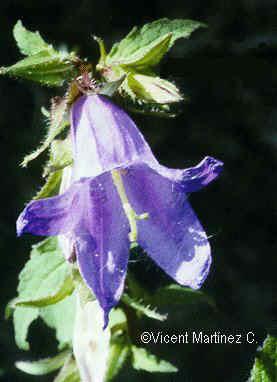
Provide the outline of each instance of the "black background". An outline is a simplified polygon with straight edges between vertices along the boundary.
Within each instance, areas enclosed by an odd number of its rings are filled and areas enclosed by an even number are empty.
[[[217,331],[224,333],[246,333],[251,330],[255,333],[257,344],[209,345],[151,345],[153,352],[176,364],[180,370],[179,374],[151,375],[125,369],[117,381],[183,381],[247,381],[257,345],[261,344],[266,332],[275,330],[277,314],[276,304],[277,230],[276,220],[277,130],[277,6],[276,1],[243,0],[239,1],[206,0],[131,2],[101,0],[61,1],[18,1],[6,0],[0,4],[0,65],[7,66],[18,60],[20,56],[12,36],[12,27],[20,17],[27,29],[38,30],[47,41],[57,46],[65,43],[71,48],[78,48],[79,55],[97,63],[98,48],[92,38],[93,34],[104,38],[108,48],[127,34],[131,28],[162,17],[175,18],[189,18],[207,23],[210,28],[196,30],[189,40],[180,40],[162,62],[160,68],[161,77],[172,79],[191,100],[183,107],[183,113],[173,120],[161,119],[148,116],[132,115],[161,163],[169,167],[183,168],[195,165],[206,155],[211,155],[225,162],[224,171],[218,180],[202,191],[190,196],[191,202],[210,238],[213,254],[213,267],[202,289],[216,300],[217,312],[206,306],[185,306],[173,311],[168,322],[161,325],[145,321],[145,326],[149,325],[156,330],[173,333],[196,330]],[[5,305],[16,294],[17,276],[27,259],[30,243],[36,242],[37,238],[26,237],[15,239],[15,221],[23,206],[41,186],[40,171],[48,155],[43,155],[24,169],[18,166],[24,155],[32,151],[41,140],[45,132],[40,111],[42,105],[49,107],[49,96],[56,95],[56,91],[25,82],[0,77],[0,108],[1,212],[0,216],[1,274],[1,317],[3,318]],[[13,365],[15,360],[43,357],[54,354],[56,345],[52,332],[39,322],[31,326],[31,352],[27,354],[17,349],[13,337],[12,322],[0,322],[0,366],[5,372],[2,381],[49,381],[54,377],[30,377],[16,370]],[[146,256],[140,256],[131,266],[150,290],[168,281],[167,277],[149,261]]]

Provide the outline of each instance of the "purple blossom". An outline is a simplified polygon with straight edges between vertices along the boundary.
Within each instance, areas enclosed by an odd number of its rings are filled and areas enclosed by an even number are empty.
[[[73,241],[80,272],[98,300],[105,314],[106,325],[110,309],[117,304],[123,291],[130,247],[130,221],[126,212],[130,206],[137,215],[148,213],[148,218],[134,219],[136,232],[135,240],[162,269],[180,284],[198,289],[206,278],[211,264],[210,247],[206,234],[188,202],[187,193],[199,190],[215,178],[221,171],[223,163],[211,157],[206,157],[195,167],[182,170],[165,168],[158,163],[148,145],[134,123],[125,112],[106,98],[98,95],[80,97],[72,107],[71,129],[74,158],[71,186],[61,195],[31,202],[26,207],[19,217],[17,223],[18,236],[26,232],[48,236],[65,235]],[[115,181],[114,174],[118,175],[129,205],[124,205]]]

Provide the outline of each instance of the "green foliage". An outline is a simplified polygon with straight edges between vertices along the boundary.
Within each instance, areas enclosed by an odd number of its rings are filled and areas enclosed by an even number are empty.
[[[172,284],[165,287],[159,288],[151,298],[152,303],[159,305],[182,305],[193,304],[206,303],[215,309],[216,307],[214,300],[209,296],[198,290],[194,290],[186,287],[183,287],[177,284]]]
[[[54,238],[49,238],[33,246],[30,259],[25,265],[19,276],[18,297],[14,304],[18,306],[26,306],[39,307],[57,303],[68,295],[71,294],[74,288],[74,284],[71,277],[71,270],[72,266],[67,262],[65,262],[62,252],[58,244],[58,240],[55,236]]]
[[[74,324],[75,312],[76,296],[74,292],[58,303],[40,308],[26,307],[17,306],[14,310],[13,316],[15,336],[16,343],[18,347],[24,350],[29,350],[30,346],[26,339],[28,334],[28,330],[31,323],[39,317],[41,317],[47,325],[56,330],[56,337],[59,342],[59,348],[61,349],[67,345],[72,343],[73,328]]]
[[[119,336],[116,339],[112,340],[110,345],[109,356],[107,364],[108,365],[106,373],[106,378],[104,380],[109,381],[116,376],[128,359],[131,353],[131,350],[129,342],[126,338],[127,337]]]
[[[15,340],[18,347],[26,351],[30,349],[30,346],[26,339],[28,334],[28,331],[29,327],[33,321],[37,319],[39,315],[39,309],[37,308],[30,308],[20,307],[20,306],[15,308],[13,315],[13,321],[15,336]]]
[[[178,370],[177,368],[167,361],[162,360],[157,357],[149,352],[147,349],[139,347],[132,345],[131,349],[132,351],[132,365],[135,369],[140,370],[144,370],[150,372],[177,372]]]
[[[50,152],[50,159],[46,166],[44,169],[43,177],[51,173],[59,171],[72,164],[73,162],[71,147],[71,140],[69,136],[67,138],[62,140],[60,139],[56,139],[52,141]]]
[[[76,307],[76,292],[71,294],[57,304],[51,305],[41,308],[39,313],[41,317],[48,326],[56,330],[56,338],[59,343],[59,349],[61,349],[68,345],[71,345],[73,333],[75,317]]]
[[[61,182],[62,174],[62,170],[60,170],[50,174],[47,178],[46,182],[40,190],[35,196],[32,200],[37,200],[48,197],[54,196],[58,193],[60,184]]]
[[[168,50],[172,47],[175,41],[180,38],[187,38],[195,29],[205,26],[204,24],[190,20],[170,20],[165,18],[145,25],[141,28],[134,27],[128,35],[120,42],[115,44],[107,56],[102,39],[95,38],[100,48],[100,59],[96,69],[106,81],[111,82],[127,76],[119,88],[119,93],[127,99],[127,107],[133,111],[153,114],[161,116],[171,117],[176,115],[176,111],[169,105],[185,100],[175,85],[155,75],[152,71],[159,63]]]
[[[63,86],[64,81],[74,77],[75,69],[72,63],[72,57],[63,53],[60,53],[53,51],[44,50],[34,55],[28,57],[9,67],[0,67],[0,74],[4,75],[8,75],[12,77],[35,81],[42,85],[53,86]]]
[[[138,299],[132,298],[125,293],[122,297],[121,301],[128,305],[137,311],[137,312],[142,314],[152,319],[156,319],[157,320],[162,321],[166,320],[167,316],[167,314],[163,315],[157,312],[156,308],[152,308],[149,304],[146,305],[144,301],[142,299]]]
[[[39,156],[44,150],[48,148],[53,141],[65,128],[69,124],[68,119],[68,102],[66,97],[62,98],[63,97],[59,98],[55,97],[57,98],[52,99],[52,104],[47,134],[44,141],[40,147],[32,153],[26,156],[23,161],[21,165],[24,167],[26,167],[28,163]],[[55,155],[59,161],[64,158],[64,153],[61,154],[61,159],[57,153]],[[51,165],[54,166],[53,158]],[[68,156],[70,157],[71,155],[69,152]],[[53,155],[53,148],[52,150],[52,157]],[[68,150],[68,144],[67,146],[67,152]]]
[[[34,32],[29,31],[25,28],[24,27],[21,21],[22,20],[18,20],[14,27],[13,34],[21,53],[28,56],[36,54],[43,50],[49,50],[53,49],[52,45],[49,45],[43,40],[38,31]]]
[[[68,357],[59,373],[56,377],[53,382],[80,382],[80,377],[78,369],[75,360],[74,360],[72,356]]]
[[[126,37],[119,43],[114,44],[106,59],[106,64],[111,65],[116,62],[117,64],[130,66],[135,68],[140,71],[157,65],[166,52],[170,49],[176,40],[180,38],[187,38],[197,28],[205,26],[204,24],[195,21],[178,19],[174,20],[164,18],[145,25],[140,29],[134,27]]]
[[[33,32],[29,31],[23,26],[21,21],[19,19],[14,28],[14,37],[22,54],[26,55],[27,57],[7,68],[0,68],[0,74],[6,74],[17,78],[21,78],[38,82],[43,85],[52,86],[62,86],[65,80],[73,78],[76,74],[75,66],[76,58],[74,54],[70,54],[63,52],[59,52],[54,49],[52,45],[47,44],[42,38],[38,32]]]
[[[48,325],[56,330],[56,335],[61,347],[71,342],[73,329],[73,325],[75,310],[75,295],[73,294],[74,284],[71,275],[72,266],[65,261],[57,240],[59,239],[51,237],[33,246],[30,259],[25,265],[19,276],[18,297],[9,304],[8,309],[9,311],[12,305],[15,310],[13,315],[16,342],[19,347],[25,350],[29,350],[29,345],[26,340],[29,326],[34,320],[40,316]]]
[[[112,335],[110,343],[109,356],[108,356],[106,376],[105,375],[105,380],[108,381],[115,377],[121,369],[128,359],[131,352],[131,345],[130,340],[127,329],[127,318],[124,312],[121,308],[116,308],[111,311],[110,316],[110,321],[109,325],[111,329]]]
[[[257,348],[257,353],[255,359],[254,365],[252,369],[250,377],[247,382],[272,382],[277,380],[277,337],[269,335],[267,335],[262,347]]]
[[[24,361],[20,361],[16,362],[16,367],[22,371],[29,374],[34,375],[42,375],[50,373],[62,367],[65,361],[68,357],[71,352],[67,350],[60,353],[56,356],[52,358],[41,359],[41,360],[33,362]]]

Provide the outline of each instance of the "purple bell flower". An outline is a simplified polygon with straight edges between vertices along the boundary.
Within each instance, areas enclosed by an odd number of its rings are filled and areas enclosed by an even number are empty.
[[[198,289],[206,278],[211,264],[210,247],[206,234],[188,202],[187,193],[199,190],[215,178],[221,171],[223,163],[207,156],[195,167],[182,170],[168,169],[158,163],[144,138],[128,115],[104,96],[90,95],[79,98],[73,105],[71,127],[74,162],[70,187],[61,195],[34,201],[28,204],[19,217],[17,223],[17,232],[19,236],[25,233],[48,236],[65,235],[73,241],[79,269],[86,283],[90,287],[105,313],[105,325],[107,325],[109,310],[118,303],[123,292],[131,241],[136,241],[163,270],[180,284]]]

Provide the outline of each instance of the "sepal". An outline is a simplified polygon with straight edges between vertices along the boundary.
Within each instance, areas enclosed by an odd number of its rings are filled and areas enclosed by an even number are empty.
[[[48,127],[47,134],[41,146],[37,150],[30,154],[25,157],[21,164],[25,168],[29,162],[37,158],[42,152],[48,148],[53,141],[69,124],[69,120],[68,97],[56,97],[51,100],[52,102],[50,114],[50,117],[48,121]]]

